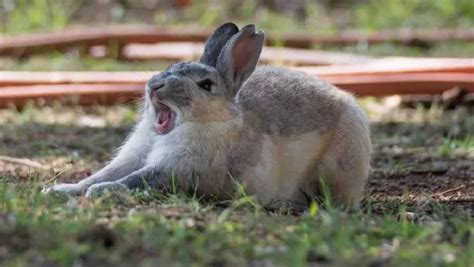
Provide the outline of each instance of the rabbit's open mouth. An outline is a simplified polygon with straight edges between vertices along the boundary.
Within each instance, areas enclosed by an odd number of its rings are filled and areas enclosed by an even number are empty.
[[[156,128],[159,134],[163,135],[169,133],[174,127],[174,117],[175,117],[174,113],[170,107],[162,103],[158,103],[157,106],[157,113]]]

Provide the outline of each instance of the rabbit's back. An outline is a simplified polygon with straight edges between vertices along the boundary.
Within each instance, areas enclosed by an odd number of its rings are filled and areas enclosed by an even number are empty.
[[[323,80],[311,76],[302,72],[290,70],[278,67],[263,66],[256,69],[242,87],[237,97],[237,102],[247,119],[256,122],[267,134],[288,135],[296,135],[315,130],[321,134],[331,132],[334,128],[341,113],[345,109],[346,103],[353,97]]]

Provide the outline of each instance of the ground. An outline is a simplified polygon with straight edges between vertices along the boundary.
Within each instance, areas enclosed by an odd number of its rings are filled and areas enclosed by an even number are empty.
[[[253,266],[269,265],[299,266],[308,264],[330,266],[474,266],[474,118],[472,109],[461,107],[448,111],[436,106],[429,108],[404,108],[387,105],[387,100],[359,99],[371,119],[374,148],[373,167],[361,208],[349,211],[340,209],[328,200],[313,203],[308,211],[302,213],[268,210],[258,206],[251,196],[242,195],[229,202],[210,202],[179,193],[166,195],[151,191],[128,195],[107,196],[99,199],[69,198],[63,195],[44,195],[40,191],[46,183],[78,181],[104,165],[127,135],[137,117],[135,105],[79,107],[29,105],[20,111],[14,109],[0,110],[0,155],[18,158],[27,158],[42,165],[37,167],[0,160],[0,266],[61,266],[65,265],[110,266],[202,265]]]
[[[257,205],[251,196],[244,194],[229,202],[210,202],[177,192],[170,195],[149,191],[128,195],[105,196],[94,200],[42,194],[41,190],[47,183],[78,181],[103,166],[127,135],[137,117],[135,105],[81,107],[73,106],[31,104],[19,111],[13,108],[0,111],[0,266],[288,266],[474,266],[474,116],[472,106],[446,110],[436,106],[429,108],[403,108],[392,105],[393,100],[359,99],[371,119],[374,148],[373,165],[361,207],[355,210],[342,210],[327,198],[319,202],[314,202],[306,212],[267,210]],[[95,1],[49,0],[45,1],[0,1],[0,32],[8,35],[80,24],[150,23],[179,30],[184,27],[212,28],[224,21],[236,21],[241,26],[252,22],[266,31],[276,33],[306,31],[311,34],[332,33],[348,30],[362,31],[455,28],[473,28],[473,0],[440,1],[436,0],[410,1],[391,0],[278,1],[195,1],[129,1],[117,0]],[[0,70],[48,71],[137,70],[163,70],[170,62],[124,62],[113,58],[101,59],[86,57],[82,47],[64,52],[51,51],[27,58],[0,57]],[[372,45],[318,46],[313,48],[382,56],[473,57],[474,43],[450,41],[408,47],[388,43]],[[1,156],[29,159],[29,162],[15,163]],[[183,9],[170,3],[190,3]]]

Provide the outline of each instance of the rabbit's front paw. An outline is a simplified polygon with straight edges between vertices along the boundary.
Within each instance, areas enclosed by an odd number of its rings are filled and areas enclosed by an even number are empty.
[[[61,184],[56,184],[52,186],[46,188],[41,191],[44,193],[60,192],[73,196],[78,196],[82,194],[84,188],[78,184],[71,184],[63,183]]]
[[[89,187],[85,195],[88,198],[94,197],[102,195],[107,192],[127,192],[128,188],[124,185],[116,182],[105,182],[101,183],[95,184]]]

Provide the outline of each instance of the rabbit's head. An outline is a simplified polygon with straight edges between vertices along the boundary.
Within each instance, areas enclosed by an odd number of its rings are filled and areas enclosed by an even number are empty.
[[[254,70],[261,52],[264,40],[264,33],[256,30],[254,25],[245,26],[240,32],[234,23],[226,23],[217,28],[206,44],[204,52],[199,62],[187,62],[174,64],[165,71],[151,78],[147,84],[146,98],[151,118],[155,123],[158,134],[167,134],[180,124],[189,121],[208,122],[228,120],[230,116],[234,116],[237,112],[233,103],[234,98],[241,86]]]

